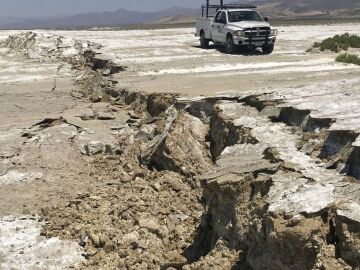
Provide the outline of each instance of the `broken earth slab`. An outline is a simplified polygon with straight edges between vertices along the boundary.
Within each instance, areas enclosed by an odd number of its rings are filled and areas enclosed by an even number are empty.
[[[301,134],[284,123],[271,121],[269,116],[244,103],[229,101],[219,101],[215,106],[211,127],[215,129],[211,131],[212,141],[222,152],[217,158],[215,166],[207,173],[201,177],[208,208],[206,216],[209,223],[205,229],[210,236],[210,251],[219,239],[227,240],[230,248],[248,250],[246,260],[253,269],[312,269],[316,266],[323,266],[327,269],[347,269],[342,258],[348,265],[357,266],[359,244],[357,232],[359,224],[357,211],[359,207],[358,193],[360,189],[358,183],[352,182],[332,169],[324,169],[321,160],[309,156],[297,149],[296,142],[300,140]],[[240,136],[231,142],[226,136],[232,135],[226,130],[230,127],[241,132],[232,132]],[[337,246],[333,245],[337,239],[334,235],[335,226],[341,244]],[[285,251],[282,246],[290,241],[293,243]],[[325,241],[321,239],[321,234],[328,234]],[[316,244],[310,243],[308,239],[316,239]],[[304,253],[304,257],[296,256],[300,251]],[[335,250],[339,256],[335,258]],[[337,216],[332,214],[335,209]],[[330,262],[331,267],[325,267]]]
[[[82,252],[77,243],[67,241],[63,241],[57,238],[47,238],[40,236],[42,223],[38,222],[36,217],[27,216],[21,217],[8,216],[0,218],[0,269],[22,269],[51,270],[64,269],[77,266],[83,259],[81,254]]]
[[[13,35],[8,37],[9,38],[0,42],[0,48],[5,48],[9,49],[9,52],[18,55],[23,55],[33,60],[48,61],[54,61],[63,60],[67,58],[78,58],[87,50],[99,48],[99,45],[87,41],[83,41],[73,38],[66,38],[53,34],[38,32],[26,32]]]
[[[269,210],[274,210],[282,208],[287,209],[286,213],[293,215],[302,213],[313,214],[334,204],[336,196],[337,201],[347,201],[347,197],[336,192],[335,186],[347,183],[343,176],[333,170],[325,169],[321,161],[311,157],[300,151],[296,147],[296,142],[300,140],[300,135],[296,134],[286,125],[282,123],[275,123],[265,116],[260,114],[257,110],[242,103],[229,102],[222,102],[217,105],[223,119],[231,119],[236,127],[241,128],[248,128],[251,134],[258,142],[255,147],[264,149],[269,148],[276,149],[279,158],[285,162],[291,168],[301,175],[294,178],[287,174],[276,174],[273,178],[274,186],[270,189],[268,201],[270,205]],[[359,184],[354,186],[355,190],[360,188]],[[278,190],[282,190],[280,195]],[[223,154],[226,154],[226,148]]]

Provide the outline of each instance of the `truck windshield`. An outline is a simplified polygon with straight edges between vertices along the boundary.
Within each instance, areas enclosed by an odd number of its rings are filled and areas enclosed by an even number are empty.
[[[250,21],[263,21],[262,17],[256,12],[254,11],[230,11],[232,12],[228,12],[228,18],[229,22],[233,22]]]

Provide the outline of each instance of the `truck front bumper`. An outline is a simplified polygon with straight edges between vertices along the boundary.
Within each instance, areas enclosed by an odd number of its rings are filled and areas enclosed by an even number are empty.
[[[233,40],[236,45],[245,46],[256,47],[260,47],[264,45],[276,43],[276,36],[259,37],[255,36],[251,37],[243,36],[235,36],[234,35]]]

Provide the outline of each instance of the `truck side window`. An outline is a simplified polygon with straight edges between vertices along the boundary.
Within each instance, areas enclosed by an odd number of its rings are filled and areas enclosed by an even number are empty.
[[[215,18],[214,22],[216,23],[220,23],[221,17],[221,16],[223,12],[218,12]]]
[[[227,13],[223,12],[222,11],[220,19],[220,23],[226,24],[226,14]]]

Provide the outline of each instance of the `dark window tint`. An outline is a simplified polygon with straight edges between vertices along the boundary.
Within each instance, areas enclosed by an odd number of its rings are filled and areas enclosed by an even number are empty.
[[[250,21],[263,21],[262,17],[256,12],[254,11],[233,11],[228,13],[229,22],[233,22]]]
[[[222,23],[226,23],[226,13],[224,12],[222,12],[221,17],[220,19]]]
[[[220,20],[222,13],[223,12],[218,12],[215,18],[214,22],[218,23]]]
[[[220,12],[216,15],[215,19],[215,23],[224,23],[225,25],[226,21],[226,13],[224,12]]]

